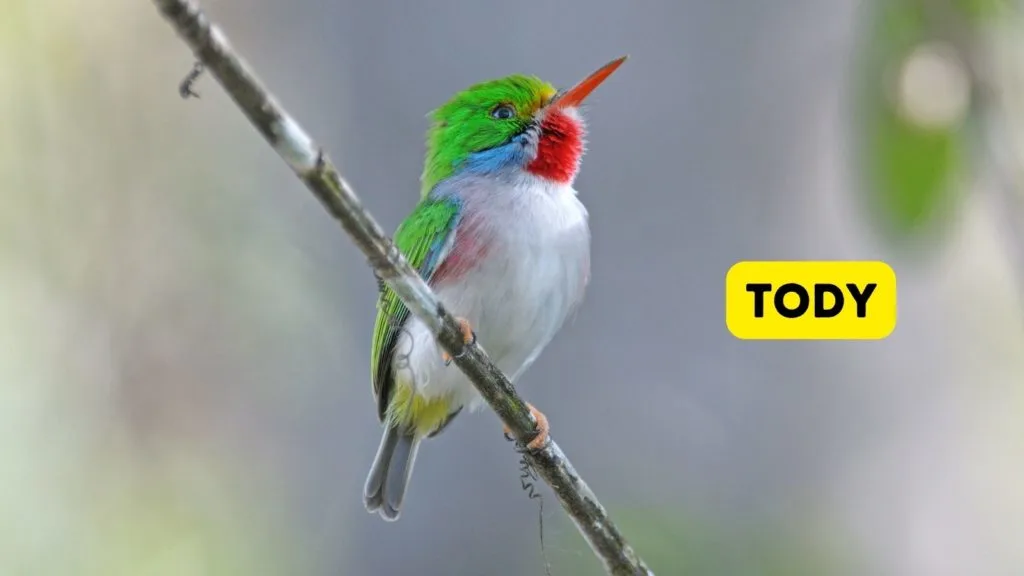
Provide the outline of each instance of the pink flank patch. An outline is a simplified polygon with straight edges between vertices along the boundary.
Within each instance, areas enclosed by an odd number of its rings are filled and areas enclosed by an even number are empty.
[[[482,223],[479,216],[464,214],[455,232],[455,240],[450,252],[440,264],[432,276],[430,283],[436,285],[459,280],[487,255],[488,247],[482,235]]]
[[[538,143],[537,157],[527,166],[527,170],[531,173],[558,183],[567,184],[575,177],[583,151],[583,129],[579,122],[561,111],[551,111],[544,119],[541,125],[541,137]]]

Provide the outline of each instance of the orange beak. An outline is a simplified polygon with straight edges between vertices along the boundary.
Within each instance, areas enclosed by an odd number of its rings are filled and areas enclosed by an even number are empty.
[[[552,104],[553,108],[575,107],[582,103],[588,96],[595,89],[609,77],[628,57],[628,55],[613,60],[596,71],[557,98]]]

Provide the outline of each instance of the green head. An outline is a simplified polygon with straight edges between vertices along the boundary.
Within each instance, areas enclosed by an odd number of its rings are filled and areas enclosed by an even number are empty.
[[[432,124],[427,136],[427,152],[422,179],[422,194],[426,194],[440,181],[452,175],[472,154],[500,146],[526,130],[533,121],[535,114],[556,95],[557,91],[552,85],[536,77],[517,74],[474,85],[459,93],[431,114]]]
[[[576,108],[591,91],[608,77],[626,58],[622,57],[606,65],[568,91],[560,93],[550,84],[536,77],[517,74],[477,84],[459,93],[431,114],[432,123],[427,136],[427,151],[422,177],[422,195],[427,195],[437,183],[464,169],[491,169],[508,165],[524,165],[541,160],[537,151],[555,150],[555,144],[544,147],[545,129],[549,125],[548,136],[561,142],[557,147],[578,156],[582,154],[583,125]],[[578,135],[577,142],[568,142],[566,136]]]

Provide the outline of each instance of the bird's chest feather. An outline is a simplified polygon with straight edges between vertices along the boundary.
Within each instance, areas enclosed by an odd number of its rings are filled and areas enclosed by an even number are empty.
[[[462,270],[439,279],[435,286],[442,300],[457,315],[465,317],[473,324],[482,343],[503,369],[513,375],[530,363],[555,334],[582,298],[589,277],[590,241],[586,210],[568,186],[532,184],[468,194],[464,199],[464,213],[448,259]]]

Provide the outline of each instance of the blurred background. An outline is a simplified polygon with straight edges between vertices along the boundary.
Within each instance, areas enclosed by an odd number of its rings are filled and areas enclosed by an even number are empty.
[[[427,112],[470,83],[516,72],[533,73],[564,87],[621,53],[633,56],[589,105],[590,146],[577,186],[590,211],[594,242],[592,282],[585,305],[518,385],[552,419],[554,436],[657,574],[979,576],[1024,574],[1024,283],[1024,155],[1016,143],[1024,128],[1023,22],[1016,6],[993,0],[560,1],[536,8],[507,3],[322,0],[205,0],[204,6],[281,101],[324,146],[385,228],[392,230],[417,201]],[[0,42],[0,575],[543,575],[537,505],[520,490],[518,461],[489,410],[463,419],[421,451],[401,521],[390,525],[363,510],[360,490],[379,439],[368,365],[376,286],[362,256],[207,75],[196,84],[201,100],[182,101],[176,88],[194,60],[149,1],[2,0]],[[878,259],[892,263],[899,279],[899,327],[880,342],[740,342],[727,333],[723,317],[723,275],[739,259]],[[545,486],[545,544],[553,575],[601,574],[600,567]]]

